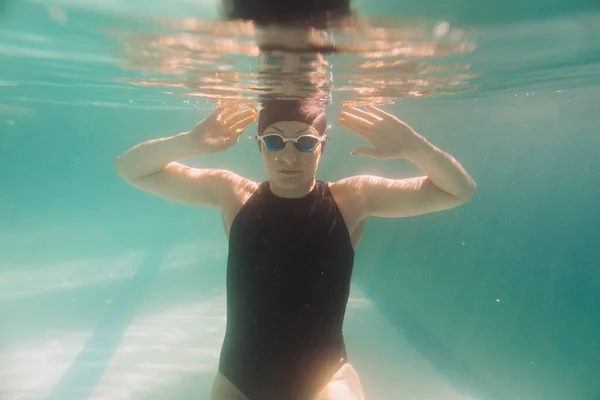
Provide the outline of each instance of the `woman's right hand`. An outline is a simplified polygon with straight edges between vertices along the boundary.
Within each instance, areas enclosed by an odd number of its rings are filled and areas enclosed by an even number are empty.
[[[245,128],[256,120],[257,114],[255,109],[246,105],[238,103],[225,103],[217,106],[215,110],[196,125],[189,133],[193,138],[195,144],[198,148],[201,154],[212,154],[224,151],[237,143]]]

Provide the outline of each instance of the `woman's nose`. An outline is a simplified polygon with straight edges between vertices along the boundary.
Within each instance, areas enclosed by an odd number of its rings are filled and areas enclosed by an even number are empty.
[[[288,165],[293,165],[297,163],[299,155],[297,150],[295,148],[293,143],[289,142],[287,142],[285,147],[281,150],[281,159]]]

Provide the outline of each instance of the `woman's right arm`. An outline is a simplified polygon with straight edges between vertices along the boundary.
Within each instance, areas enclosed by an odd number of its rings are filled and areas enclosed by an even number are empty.
[[[231,194],[245,179],[232,172],[220,169],[199,169],[183,165],[179,161],[193,157],[221,152],[234,145],[238,140],[245,127],[257,119],[254,109],[237,107],[219,107],[190,131],[170,137],[152,140],[137,145],[115,159],[115,167],[120,177],[132,186],[170,200],[192,205],[212,207],[219,207],[225,197]]]

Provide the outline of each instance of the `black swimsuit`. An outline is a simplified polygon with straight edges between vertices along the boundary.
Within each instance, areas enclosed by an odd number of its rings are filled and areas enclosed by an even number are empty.
[[[241,209],[232,224],[229,237],[229,249],[227,269],[227,326],[218,370],[251,400],[307,400],[313,397],[347,359],[342,329],[349,293],[354,257],[354,252],[348,229],[326,182],[318,181],[311,193],[302,198],[288,199],[277,197],[270,191],[268,182],[262,183]]]

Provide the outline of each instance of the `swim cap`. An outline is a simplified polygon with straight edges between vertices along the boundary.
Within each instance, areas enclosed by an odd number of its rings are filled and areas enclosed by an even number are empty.
[[[262,103],[263,106],[259,113],[258,120],[258,134],[261,135],[267,127],[281,121],[293,121],[302,122],[307,124],[313,126],[320,135],[324,135],[327,129],[327,122],[324,108],[313,101],[307,100],[269,100]]]

